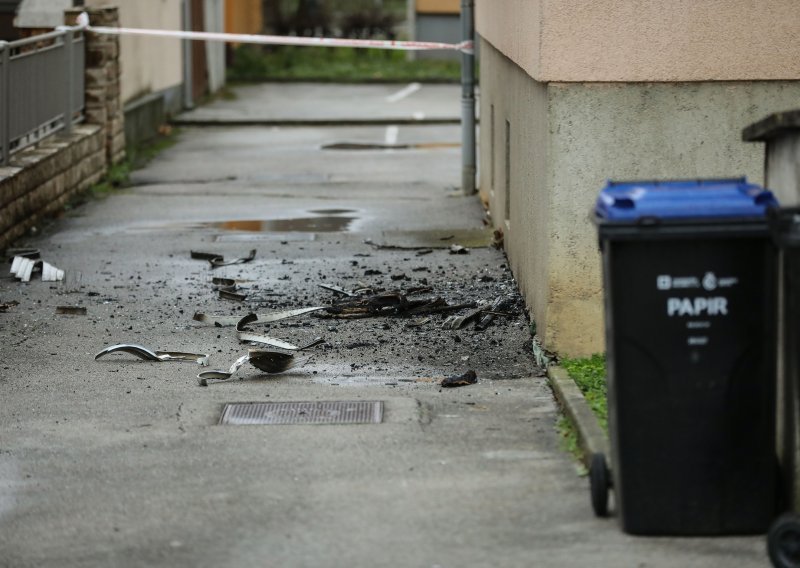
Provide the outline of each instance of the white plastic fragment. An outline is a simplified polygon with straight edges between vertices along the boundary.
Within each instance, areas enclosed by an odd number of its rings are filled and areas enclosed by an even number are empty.
[[[21,256],[15,256],[12,261],[11,272],[15,277],[23,282],[29,282],[35,270],[41,270],[42,276],[42,281],[47,282],[63,281],[65,272],[50,264],[39,259],[33,259]]]
[[[62,281],[64,278],[65,272],[46,262],[42,262],[42,282],[51,282]]]

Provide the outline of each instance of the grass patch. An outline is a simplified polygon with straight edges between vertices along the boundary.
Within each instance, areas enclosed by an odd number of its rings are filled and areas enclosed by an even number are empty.
[[[556,425],[556,429],[561,437],[561,441],[562,449],[576,457],[579,461],[582,457],[582,453],[579,446],[578,441],[577,431],[574,425],[565,415],[560,416]]]
[[[453,60],[423,60],[408,61],[404,52],[369,49],[318,47],[279,46],[267,49],[250,45],[241,45],[234,51],[233,64],[228,67],[227,77],[230,82],[286,81],[359,82],[456,81],[460,81],[460,62]]]
[[[580,389],[590,407],[596,415],[601,426],[607,433],[608,429],[607,419],[606,378],[606,365],[605,354],[596,354],[588,358],[568,359],[562,359],[561,364],[567,371]]]
[[[578,443],[578,434],[575,426],[566,416],[562,415],[556,424],[556,429],[561,439],[561,446],[564,451],[572,455],[576,462],[576,466],[578,475],[583,476],[588,475],[588,471],[584,465],[584,455]]]
[[[125,163],[129,164],[128,174],[132,171],[143,167],[163,151],[170,148],[176,144],[181,130],[166,125],[161,127],[158,137],[154,140],[137,148],[129,149]]]

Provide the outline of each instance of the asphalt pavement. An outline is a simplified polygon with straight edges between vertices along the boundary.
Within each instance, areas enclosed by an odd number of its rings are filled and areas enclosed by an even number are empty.
[[[434,117],[444,109],[459,112],[458,90],[421,87],[403,96],[404,112],[392,114],[387,97],[407,87],[335,86],[340,100],[353,102],[346,115],[364,124],[336,127],[344,102],[326,114],[332,86],[268,85],[238,89],[234,106],[279,110],[273,102],[292,100],[293,117],[311,116],[331,126],[225,126],[228,111],[214,105],[194,111],[219,122],[217,127],[182,127],[177,143],[132,176],[133,186],[72,209],[17,244],[39,248],[44,259],[68,272],[65,284],[0,278],[0,304],[14,302],[0,319],[0,567],[156,566],[505,567],[754,567],[767,565],[763,537],[645,538],[623,535],[615,519],[595,519],[590,508],[588,483],[555,430],[559,412],[543,372],[531,355],[529,321],[502,251],[490,246],[479,199],[460,195],[459,127],[401,120],[410,111]],[[247,350],[233,329],[193,320],[194,313],[231,317],[337,305],[353,300],[329,288],[375,295],[400,314],[341,308],[250,327],[252,331],[301,346],[319,336],[327,343],[295,354],[293,369],[269,375],[247,363],[228,381],[200,387],[196,375],[207,369],[226,369]],[[381,423],[321,425],[219,425],[225,403],[330,402],[382,402]],[[475,303],[485,307],[499,297],[510,299],[486,330],[442,328],[447,312],[430,308]],[[145,361],[121,352],[94,359],[99,350],[117,343],[134,343],[156,350],[209,354],[210,367],[175,361]],[[211,252],[232,261],[254,250],[251,262],[215,268],[189,251]],[[244,301],[220,299],[214,278],[234,279]],[[442,389],[441,379],[474,369],[478,383]],[[57,314],[58,306],[85,307],[86,315]],[[451,245],[467,246],[468,254],[451,254]],[[423,300],[421,312],[406,311],[415,300]]]

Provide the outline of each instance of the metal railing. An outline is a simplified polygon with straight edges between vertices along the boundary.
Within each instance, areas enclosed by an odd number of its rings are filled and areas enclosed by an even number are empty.
[[[70,132],[73,124],[83,120],[85,55],[83,31],[79,28],[62,27],[56,31],[12,42],[0,42],[0,165],[8,165],[11,155],[58,131]]]

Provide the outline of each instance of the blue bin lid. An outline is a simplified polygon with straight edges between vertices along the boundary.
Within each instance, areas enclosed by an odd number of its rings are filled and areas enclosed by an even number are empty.
[[[779,205],[772,193],[757,185],[748,183],[745,177],[740,178],[668,181],[618,182],[609,181],[598,197],[595,209],[596,216],[600,219],[612,221],[635,221],[645,219],[712,219],[765,217],[767,209]]]

